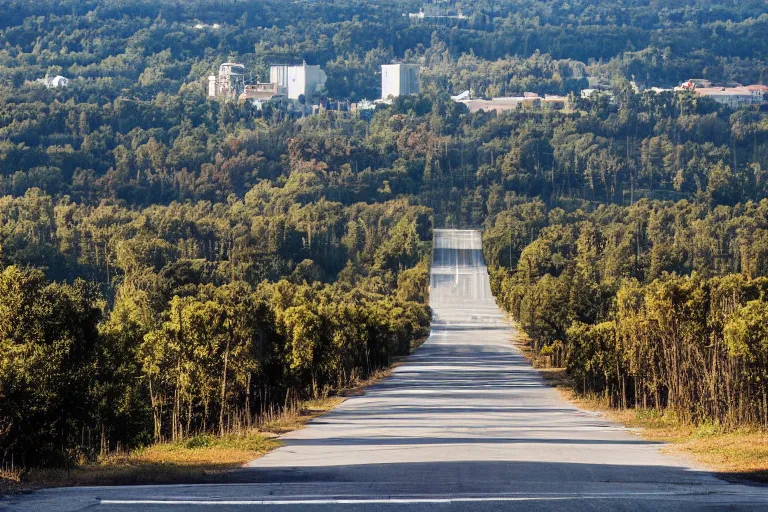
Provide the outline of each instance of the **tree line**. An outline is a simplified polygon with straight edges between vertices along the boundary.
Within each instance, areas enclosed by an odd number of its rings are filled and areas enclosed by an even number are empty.
[[[513,196],[540,197],[549,202],[562,198],[628,204],[640,198],[705,201],[712,205],[760,199],[767,194],[768,131],[765,114],[755,109],[734,110],[691,94],[636,94],[626,80],[615,83],[616,105],[604,100],[574,100],[574,112],[469,112],[442,92],[429,92],[416,98],[401,97],[389,108],[379,108],[370,122],[332,111],[295,121],[242,105],[204,101],[202,91],[184,90],[177,96],[158,95],[153,101],[122,98],[98,106],[91,103],[31,101],[31,91],[9,92],[0,107],[0,192],[19,197],[35,187],[54,197],[67,196],[77,204],[97,205],[102,201],[134,207],[201,201],[224,203],[232,196],[242,198],[257,186],[279,189],[283,202],[307,203],[324,199],[348,205],[358,202],[380,202],[406,196],[436,211],[441,225],[480,225],[486,216],[500,212]]]
[[[404,201],[347,207],[325,201],[297,208],[270,210],[268,203],[255,197],[270,190],[261,188],[243,200],[213,207],[210,203],[158,206],[142,210],[78,206],[66,198],[56,201],[33,188],[24,197],[3,199],[3,270],[0,276],[2,329],[0,336],[0,454],[23,465],[53,465],[158,441],[174,441],[203,432],[222,433],[250,428],[268,412],[291,407],[301,398],[317,397],[370,376],[374,370],[387,366],[394,355],[408,354],[412,340],[426,334],[430,320],[426,302],[431,218],[427,210]],[[30,263],[48,254],[49,260],[36,262],[50,274],[78,276],[55,283]]]
[[[491,263],[492,285],[499,302],[530,336],[535,350],[556,365],[565,367],[580,391],[605,397],[614,407],[651,407],[668,409],[687,421],[716,423],[731,428],[745,425],[768,426],[767,369],[768,344],[764,325],[768,306],[767,254],[768,201],[749,202],[730,207],[642,200],[631,206],[606,206],[568,211],[558,208],[549,209],[542,203],[522,203],[496,217],[485,233],[484,243]]]

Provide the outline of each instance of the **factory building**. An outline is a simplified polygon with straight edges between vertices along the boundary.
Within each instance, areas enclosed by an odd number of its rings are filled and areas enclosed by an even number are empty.
[[[277,65],[271,65],[270,68],[269,82],[277,84],[279,91],[284,94],[287,92],[288,82],[288,65],[279,64]]]
[[[208,97],[237,99],[245,90],[245,66],[242,64],[227,62],[220,65],[218,76],[212,75],[208,76]]]
[[[278,84],[274,83],[258,83],[254,84],[246,84],[244,92],[239,97],[239,102],[250,101],[258,101],[263,102],[271,100],[274,98],[284,96],[279,93]]]
[[[730,107],[735,109],[743,106],[758,105],[764,102],[762,93],[758,90],[750,89],[747,87],[733,87],[729,88],[721,87],[710,87],[706,88],[695,88],[694,92],[699,96],[710,98],[716,102]]]
[[[387,99],[391,97],[395,98],[399,96],[417,94],[420,92],[420,79],[419,74],[420,66],[417,64],[391,64],[389,65],[382,65],[382,98]]]
[[[317,65],[307,65],[306,63],[300,66],[274,65],[270,66],[270,83],[276,83],[280,94],[284,94],[290,99],[298,100],[302,96],[308,98],[317,94],[325,87],[327,76],[325,72]]]

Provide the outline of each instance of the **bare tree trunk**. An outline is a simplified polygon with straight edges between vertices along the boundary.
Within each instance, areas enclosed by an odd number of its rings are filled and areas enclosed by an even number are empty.
[[[150,399],[153,413],[154,427],[154,438],[155,442],[159,442],[161,439],[162,416],[159,407],[158,399],[153,390],[152,381],[150,377],[149,381],[149,385]]]
[[[219,421],[219,434],[223,436],[225,432],[224,421],[227,376],[228,364],[228,360],[230,345],[230,337],[227,338],[224,356],[223,368],[221,382],[220,400]],[[231,323],[230,325],[230,334],[231,336]]]
[[[247,429],[251,428],[252,421],[251,414],[251,372],[248,372],[246,380],[246,387],[245,410],[245,424]]]

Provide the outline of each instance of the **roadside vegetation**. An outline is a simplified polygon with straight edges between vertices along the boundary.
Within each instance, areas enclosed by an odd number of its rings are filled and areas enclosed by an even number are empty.
[[[303,401],[290,408],[282,409],[274,414],[265,414],[260,424],[247,430],[220,435],[210,434],[195,435],[178,441],[157,443],[120,452],[114,451],[95,460],[82,459],[62,468],[12,468],[8,466],[0,473],[0,494],[20,492],[43,487],[183,483],[202,483],[220,481],[230,472],[280,446],[279,435],[301,428],[308,422],[344,401],[341,395]]]

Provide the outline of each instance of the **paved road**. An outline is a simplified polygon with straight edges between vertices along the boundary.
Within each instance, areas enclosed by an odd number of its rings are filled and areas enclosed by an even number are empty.
[[[433,265],[431,302],[436,316],[429,340],[387,379],[300,430],[284,436],[286,445],[231,475],[233,483],[224,485],[113,487],[49,490],[0,505],[14,511],[140,510],[146,512],[177,510],[211,511],[216,510],[344,511],[565,510],[768,510],[768,493],[765,488],[728,484],[673,457],[661,453],[659,445],[644,441],[620,426],[571,405],[545,384],[509,341],[516,333],[506,324],[491,297],[477,232],[437,231]]]

